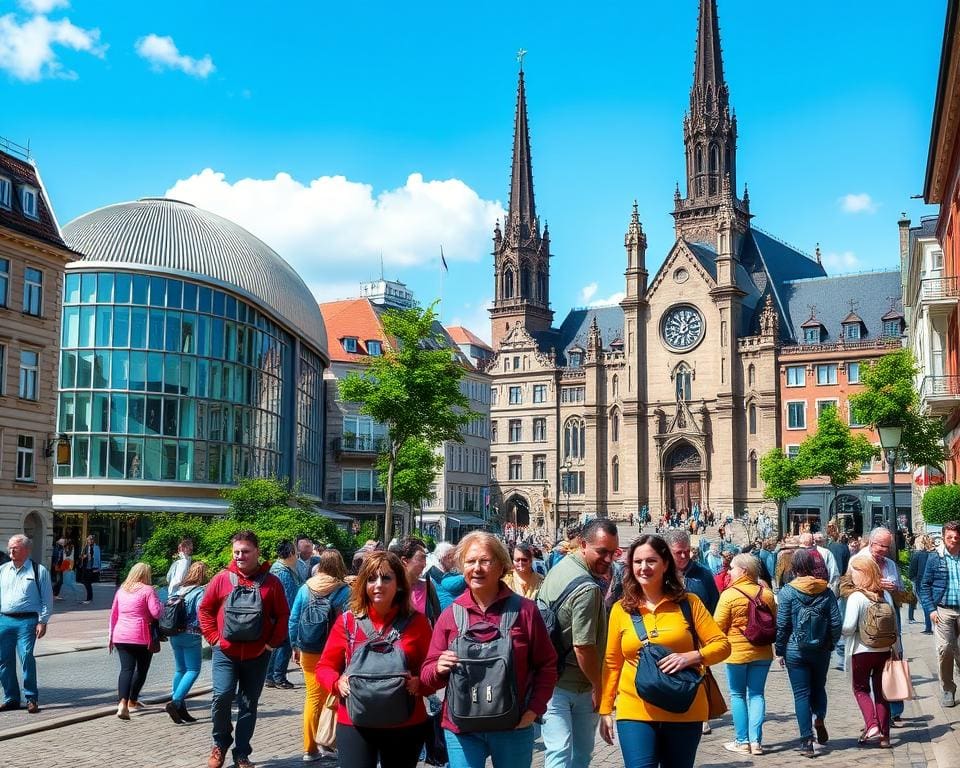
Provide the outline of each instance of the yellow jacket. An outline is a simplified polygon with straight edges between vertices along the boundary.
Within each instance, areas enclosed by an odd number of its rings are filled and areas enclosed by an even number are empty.
[[[759,586],[748,578],[742,577],[721,593],[714,615],[717,624],[722,632],[728,636],[732,650],[726,661],[732,664],[742,664],[764,660],[772,660],[773,656],[772,644],[764,646],[755,646],[747,640],[743,633],[748,621],[748,601],[756,598],[760,590]],[[776,619],[776,605],[772,591],[764,587],[762,599]],[[742,594],[737,590],[742,590],[749,598]]]
[[[640,698],[636,692],[635,681],[640,643],[631,617],[618,601],[613,607],[609,618],[607,644],[604,662],[600,714],[610,714],[616,706],[617,719],[662,722],[695,722],[707,720],[708,706],[704,687],[700,687],[693,705],[686,713],[671,713],[649,704]],[[676,602],[664,598],[652,612],[643,607],[639,608],[650,642],[666,645],[676,652],[694,651],[694,642],[679,606]],[[699,598],[689,592],[687,596],[705,664],[709,666],[723,661],[730,654],[730,643]]]

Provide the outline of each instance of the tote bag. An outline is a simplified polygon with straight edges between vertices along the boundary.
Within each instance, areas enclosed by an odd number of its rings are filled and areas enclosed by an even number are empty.
[[[332,750],[336,748],[336,731],[338,704],[339,700],[335,695],[329,694],[321,708],[315,740],[317,744],[327,749]]]
[[[891,651],[890,657],[885,662],[882,674],[881,688],[884,698],[888,701],[903,701],[915,698],[915,693],[912,682],[908,661],[898,657],[895,651]]]

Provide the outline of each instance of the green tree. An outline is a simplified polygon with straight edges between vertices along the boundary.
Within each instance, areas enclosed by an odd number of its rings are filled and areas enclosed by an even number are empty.
[[[910,350],[902,349],[886,355],[861,368],[861,382],[864,386],[863,391],[850,397],[850,407],[855,410],[861,421],[875,428],[881,425],[900,425],[903,430],[898,456],[910,464],[917,466],[929,465],[942,469],[946,455],[942,440],[943,430],[941,420],[923,416],[920,412],[919,396],[915,388],[915,379],[919,370]]]
[[[393,477],[393,494],[394,498],[407,504],[410,514],[414,516],[414,509],[430,495],[431,487],[444,462],[443,457],[430,445],[420,438],[412,438],[398,451]],[[389,477],[389,456],[385,453],[378,456],[377,467],[380,477]],[[407,530],[413,530],[412,524]]]
[[[864,462],[878,455],[878,449],[863,435],[852,435],[849,426],[841,420],[835,407],[831,406],[824,409],[818,420],[817,432],[804,440],[800,445],[797,459],[803,477],[826,477],[834,491],[833,507],[835,507],[839,489],[856,479],[861,473]]]
[[[922,499],[921,506],[922,515],[925,522],[930,524],[941,525],[953,520],[960,520],[960,485],[950,484],[946,485],[934,486],[927,490]]]
[[[783,519],[783,506],[786,501],[799,494],[799,481],[802,477],[801,467],[799,463],[786,455],[779,447],[772,449],[761,457],[759,464],[759,475],[764,485],[763,492],[763,497],[774,501],[777,505],[777,520],[780,532],[786,531],[786,523]]]
[[[387,427],[385,500],[384,541],[392,539],[393,520],[394,478],[401,450],[412,440],[419,440],[432,447],[448,440],[462,442],[461,430],[476,414],[469,409],[469,401],[459,388],[463,367],[440,333],[434,306],[423,309],[390,310],[382,316],[383,327],[391,342],[383,355],[370,358],[363,372],[351,372],[339,382],[340,400],[359,403],[360,411]]]

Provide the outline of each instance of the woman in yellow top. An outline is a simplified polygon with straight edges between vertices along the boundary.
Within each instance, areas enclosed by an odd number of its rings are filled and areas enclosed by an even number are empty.
[[[614,719],[612,713],[616,705],[616,726],[625,768],[662,765],[672,768],[693,768],[703,723],[708,719],[708,703],[704,687],[700,686],[693,703],[686,712],[672,713],[648,703],[638,696],[635,684],[641,642],[634,627],[632,615],[640,615],[650,642],[667,646],[673,651],[658,663],[662,671],[670,675],[692,666],[713,665],[722,661],[730,654],[730,644],[698,596],[685,592],[666,541],[655,535],[642,535],[629,547],[623,581],[623,598],[613,606],[609,619],[600,708],[600,735],[609,744],[613,743]],[[689,627],[679,605],[688,600],[694,625]],[[696,651],[692,631],[699,637],[700,649]]]
[[[752,644],[743,633],[747,625],[749,603],[759,598],[772,613],[775,628],[776,606],[772,590],[761,587],[758,583],[760,564],[758,559],[749,554],[738,554],[733,558],[729,572],[732,583],[720,596],[714,617],[720,629],[729,637],[731,652],[726,665],[735,735],[735,741],[723,745],[727,750],[738,753],[762,755],[762,729],[765,716],[764,688],[773,657],[772,643],[760,646]]]
[[[504,580],[512,591],[528,599],[535,600],[544,577],[533,570],[533,553],[531,548],[526,545],[518,544],[513,548],[513,569]]]

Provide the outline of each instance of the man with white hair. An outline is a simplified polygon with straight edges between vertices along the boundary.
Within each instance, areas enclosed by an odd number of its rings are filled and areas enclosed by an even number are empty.
[[[8,547],[10,561],[0,567],[0,685],[3,691],[3,700],[0,711],[15,710],[21,708],[21,689],[18,681],[16,660],[19,656],[22,668],[23,688],[28,714],[40,712],[35,658],[33,654],[35,642],[44,636],[51,612],[53,597],[52,585],[48,569],[30,558],[32,541],[22,533],[9,538]]]
[[[806,537],[810,537],[810,544],[805,546],[814,546],[823,559],[827,569],[828,575],[828,584],[830,589],[837,595],[840,574],[837,562],[831,550],[826,547],[826,538],[822,532],[818,532],[814,534],[804,534],[800,537],[802,542]]]

